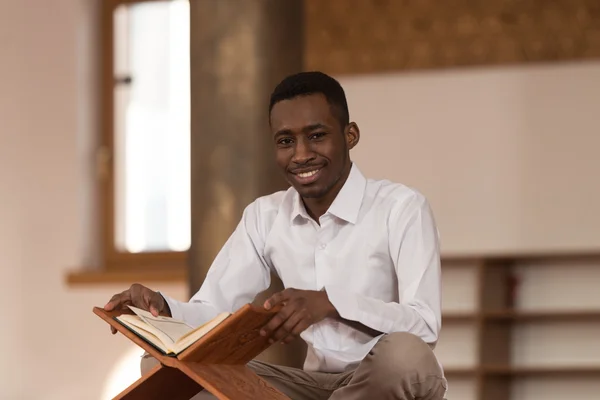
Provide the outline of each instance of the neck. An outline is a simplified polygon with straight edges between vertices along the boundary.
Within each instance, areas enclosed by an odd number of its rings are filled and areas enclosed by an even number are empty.
[[[304,205],[309,216],[318,223],[321,216],[326,213],[329,208],[337,196],[347,180],[351,169],[352,163],[348,163],[339,179],[337,181],[325,195],[317,198],[302,198]]]

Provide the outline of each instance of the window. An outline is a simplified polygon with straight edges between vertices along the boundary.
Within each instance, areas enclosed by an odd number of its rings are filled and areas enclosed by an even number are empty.
[[[190,142],[189,0],[162,0],[140,1],[110,0],[103,2],[103,60],[102,145],[98,160],[102,178],[102,220],[105,262],[108,269],[167,267],[172,268],[183,268],[190,241]]]

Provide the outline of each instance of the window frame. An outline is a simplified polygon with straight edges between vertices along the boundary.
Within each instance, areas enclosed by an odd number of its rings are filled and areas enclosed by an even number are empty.
[[[119,5],[150,2],[163,0],[102,0],[100,28],[101,32],[101,88],[100,119],[101,123],[97,164],[99,180],[99,206],[101,249],[104,269],[113,272],[121,272],[145,270],[155,271],[164,270],[173,272],[185,270],[187,263],[188,251],[154,251],[135,253],[119,251],[115,243],[116,211],[115,196],[115,164],[113,155],[115,154],[114,131],[114,88],[117,83],[114,74],[114,27],[113,18],[114,12]]]

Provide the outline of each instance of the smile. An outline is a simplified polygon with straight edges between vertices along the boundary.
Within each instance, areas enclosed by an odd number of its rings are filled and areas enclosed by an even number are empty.
[[[321,168],[313,170],[304,172],[294,173],[292,174],[294,178],[295,181],[302,185],[306,185],[312,183],[317,180],[319,176],[322,169]]]
[[[302,178],[307,178],[312,176],[319,172],[319,169],[313,171],[302,173],[298,173],[297,175]]]

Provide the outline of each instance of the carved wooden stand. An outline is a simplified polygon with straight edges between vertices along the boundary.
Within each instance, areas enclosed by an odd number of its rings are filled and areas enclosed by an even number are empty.
[[[267,339],[259,335],[259,330],[274,314],[275,310],[268,312],[248,304],[235,313],[176,357],[166,356],[114,319],[124,312],[118,311],[108,312],[98,307],[94,307],[93,312],[152,356],[158,360],[159,364],[115,397],[115,400],[188,400],[203,389],[208,391],[221,400],[281,400],[289,398],[278,391],[248,368],[246,364],[266,349],[269,345]]]

